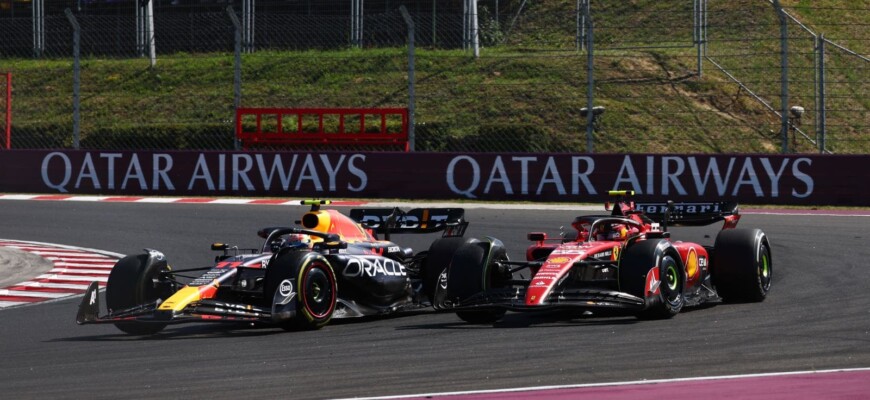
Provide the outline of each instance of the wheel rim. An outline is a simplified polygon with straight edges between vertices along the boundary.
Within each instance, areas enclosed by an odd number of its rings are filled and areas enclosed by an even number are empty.
[[[761,257],[759,268],[759,275],[763,289],[766,291],[769,289],[771,280],[772,270],[768,250],[766,246],[762,248]]]
[[[334,305],[334,299],[333,280],[331,274],[323,269],[320,265],[311,267],[305,277],[304,291],[305,306],[314,318],[322,318],[329,315]]]
[[[673,292],[673,291],[677,290],[678,286],[678,274],[674,265],[669,265],[666,271],[666,275],[667,285],[668,289]]]
[[[680,286],[681,286],[680,275],[675,261],[670,257],[665,257],[662,262],[665,266],[665,273],[663,279],[665,283],[665,289],[663,292],[663,296],[668,303],[674,306],[682,302]]]

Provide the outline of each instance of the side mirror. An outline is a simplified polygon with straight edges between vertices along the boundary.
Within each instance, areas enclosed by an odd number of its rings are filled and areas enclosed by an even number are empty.
[[[540,242],[545,241],[548,237],[546,233],[542,232],[529,232],[527,236],[528,240],[533,241]]]

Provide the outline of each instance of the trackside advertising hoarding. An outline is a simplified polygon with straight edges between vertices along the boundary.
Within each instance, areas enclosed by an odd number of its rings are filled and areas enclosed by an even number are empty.
[[[494,201],[596,202],[606,200],[608,189],[629,189],[637,191],[639,201],[731,199],[746,204],[842,205],[870,206],[870,156],[794,155],[758,155],[602,154],[598,155],[566,154],[530,154],[322,152],[318,153],[253,152],[12,150],[0,152],[0,191],[10,193],[81,194],[169,196],[241,196],[266,197],[452,199],[468,199]]]

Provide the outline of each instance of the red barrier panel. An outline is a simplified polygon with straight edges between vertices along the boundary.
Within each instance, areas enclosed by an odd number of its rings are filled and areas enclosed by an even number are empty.
[[[409,150],[408,129],[408,110],[403,108],[238,108],[236,112],[236,134],[243,147],[268,146],[274,147],[307,145],[326,146],[387,146]]]

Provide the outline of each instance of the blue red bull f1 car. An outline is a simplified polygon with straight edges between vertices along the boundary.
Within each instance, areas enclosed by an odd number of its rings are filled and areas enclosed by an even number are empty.
[[[145,253],[127,256],[117,262],[109,275],[105,290],[106,314],[101,315],[97,281],[90,285],[80,305],[76,320],[78,324],[110,323],[126,333],[144,335],[157,333],[169,324],[192,322],[245,322],[274,324],[286,329],[318,329],[333,319],[388,314],[402,311],[431,307],[438,282],[454,252],[465,242],[462,237],[467,226],[462,208],[413,209],[406,212],[396,208],[352,209],[347,217],[334,209],[320,209],[329,201],[313,200],[302,203],[311,206],[295,227],[273,227],[261,229],[257,234],[265,240],[259,248],[245,249],[217,243],[211,249],[221,252],[212,264],[202,268],[178,269],[171,267],[163,253],[147,248]],[[428,251],[416,253],[391,241],[389,235],[396,233],[426,233],[442,232],[442,237],[434,242]]]

